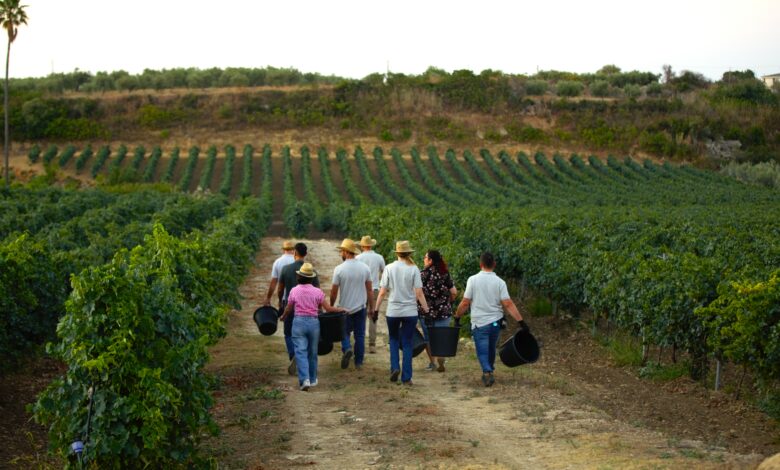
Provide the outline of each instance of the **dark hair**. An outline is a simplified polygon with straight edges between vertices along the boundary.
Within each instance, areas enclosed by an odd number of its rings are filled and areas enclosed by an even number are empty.
[[[481,254],[480,259],[480,263],[485,267],[489,269],[491,269],[495,267],[495,261],[494,257],[492,253],[486,251]]]
[[[448,273],[448,268],[446,263],[441,254],[438,250],[429,250],[427,253],[428,258],[432,261],[432,264],[435,268],[440,274],[444,274]]]
[[[312,277],[301,276],[300,274],[297,274],[297,284],[301,285],[304,284],[312,284],[314,278]]]
[[[304,243],[300,242],[299,242],[295,244],[294,249],[297,255],[301,257],[305,257],[307,255],[307,251],[308,251],[307,247]]]

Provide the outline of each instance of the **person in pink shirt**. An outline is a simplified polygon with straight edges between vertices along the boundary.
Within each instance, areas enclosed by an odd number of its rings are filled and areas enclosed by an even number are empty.
[[[297,366],[299,386],[302,391],[307,391],[318,383],[317,376],[318,358],[317,354],[320,331],[318,315],[320,308],[328,312],[346,312],[343,308],[332,307],[329,303],[321,289],[312,285],[312,280],[317,276],[311,263],[304,263],[296,273],[298,284],[289,291],[286,308],[280,318],[281,322],[290,315],[294,315],[292,327],[292,338]]]

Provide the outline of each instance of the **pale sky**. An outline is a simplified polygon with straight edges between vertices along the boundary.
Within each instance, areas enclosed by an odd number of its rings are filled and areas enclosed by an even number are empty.
[[[477,72],[488,68],[511,73],[533,74],[538,69],[593,73],[607,63],[624,69],[660,73],[663,64],[670,64],[675,71],[692,70],[718,80],[724,71],[752,69],[758,76],[780,72],[780,0],[604,0],[428,1],[424,0],[360,1],[154,0],[26,0],[29,25],[22,26],[11,50],[11,77],[45,76],[52,72],[71,72],[76,68],[92,72],[122,70],[135,74],[147,69],[187,67],[294,67],[302,71],[358,78],[387,69],[397,73],[420,74],[431,64],[449,71],[466,68]]]

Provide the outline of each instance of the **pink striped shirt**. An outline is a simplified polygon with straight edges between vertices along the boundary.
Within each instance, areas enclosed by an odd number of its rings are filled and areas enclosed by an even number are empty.
[[[321,289],[310,284],[299,284],[292,289],[289,294],[287,300],[288,304],[293,305],[295,316],[317,316],[319,307],[324,299],[325,295]]]

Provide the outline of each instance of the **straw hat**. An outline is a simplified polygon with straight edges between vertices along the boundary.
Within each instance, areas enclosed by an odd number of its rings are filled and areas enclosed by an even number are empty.
[[[362,247],[372,247],[377,244],[377,240],[373,239],[368,235],[366,235],[361,238],[359,245]]]
[[[344,250],[357,255],[361,253],[361,251],[352,239],[345,238],[337,249],[340,250]]]
[[[307,262],[302,264],[300,270],[296,271],[296,274],[300,275],[300,276],[309,278],[313,278],[317,276],[317,273],[313,270],[313,265]]]
[[[397,241],[396,243],[395,252],[398,253],[411,253],[415,251],[416,250],[412,249],[408,241]]]
[[[295,246],[296,245],[292,242],[294,241],[286,240],[285,239],[282,246],[283,250],[293,250]]]

